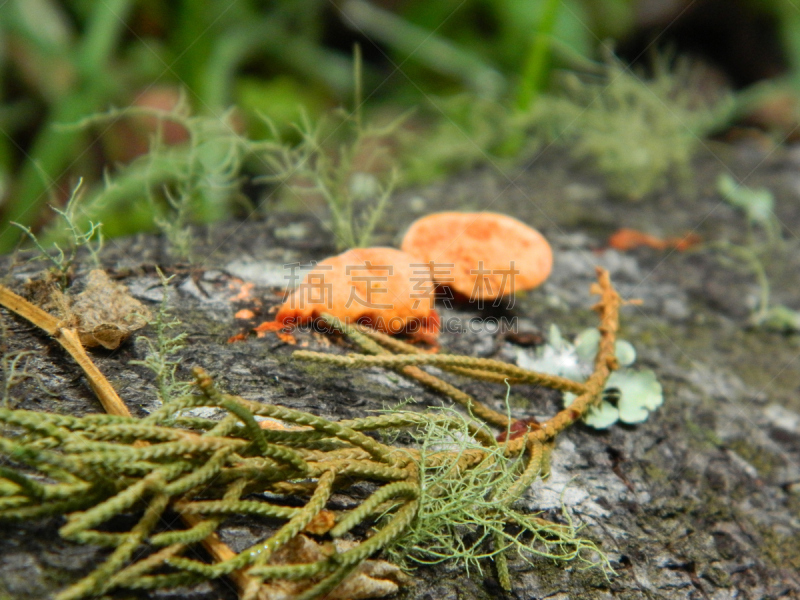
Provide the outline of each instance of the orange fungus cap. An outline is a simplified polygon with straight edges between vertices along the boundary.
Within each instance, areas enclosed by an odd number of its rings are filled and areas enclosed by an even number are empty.
[[[538,231],[509,216],[488,212],[444,212],[429,215],[414,222],[403,239],[402,250],[430,264],[433,279],[436,283],[448,286],[460,295],[475,299],[493,299],[536,287],[545,281],[551,272],[553,259],[550,245]]]
[[[421,264],[417,258],[393,248],[380,248],[354,249],[319,262],[305,277],[301,284],[288,297],[276,315],[276,321],[285,324],[310,322],[326,312],[350,324],[358,323],[367,324],[380,331],[392,334],[403,332],[432,332],[438,329],[439,319],[434,307],[434,287],[427,264]]]

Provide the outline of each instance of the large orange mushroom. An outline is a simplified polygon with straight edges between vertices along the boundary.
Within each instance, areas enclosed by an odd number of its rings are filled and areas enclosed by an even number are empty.
[[[309,323],[327,312],[345,322],[367,324],[380,331],[392,334],[403,332],[429,334],[438,332],[439,317],[433,306],[434,283],[430,279],[429,269],[413,256],[392,248],[379,247],[363,249],[354,249],[319,262],[305,277],[300,286],[290,293],[276,315],[276,322],[284,325]]]
[[[550,245],[538,231],[509,216],[488,212],[444,212],[429,215],[414,222],[403,239],[402,250],[430,264],[433,280],[452,289],[456,293],[471,300],[495,300],[522,290],[535,288],[545,281],[551,272],[553,259]]]

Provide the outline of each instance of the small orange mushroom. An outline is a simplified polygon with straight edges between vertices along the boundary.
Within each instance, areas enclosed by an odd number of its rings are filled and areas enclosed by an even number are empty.
[[[380,248],[354,249],[320,262],[308,273],[299,287],[292,292],[278,311],[275,321],[284,325],[309,323],[326,312],[346,322],[366,324],[380,331],[391,334],[406,332],[425,335],[438,332],[439,317],[434,308],[433,284],[428,267],[413,256],[392,248]]]
[[[495,300],[522,290],[535,288],[545,281],[551,272],[553,259],[550,245],[539,232],[509,216],[488,212],[469,213],[455,212],[445,212],[428,215],[414,222],[406,234],[401,246],[402,250],[430,264],[434,281],[448,287],[461,296],[474,300]]]

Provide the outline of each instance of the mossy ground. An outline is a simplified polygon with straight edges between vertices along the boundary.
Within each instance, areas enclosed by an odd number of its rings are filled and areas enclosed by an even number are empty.
[[[389,245],[418,214],[448,209],[482,209],[508,213],[536,226],[552,241],[557,259],[552,278],[541,288],[518,298],[511,312],[526,329],[544,331],[554,322],[569,336],[595,323],[588,291],[596,263],[606,267],[624,296],[642,298],[642,306],[624,308],[622,336],[635,344],[641,365],[654,369],[665,388],[665,403],[645,424],[599,432],[581,426],[560,436],[554,452],[552,479],[536,486],[523,507],[544,509],[547,517],[558,518],[557,504],[547,505],[571,481],[564,500],[576,519],[611,558],[617,574],[608,580],[598,571],[564,567],[539,558],[533,568],[515,560],[510,564],[517,597],[646,598],[726,597],[733,589],[748,597],[790,596],[800,591],[799,499],[800,431],[770,417],[769,407],[779,405],[796,415],[800,410],[795,361],[800,347],[799,337],[746,329],[755,284],[749,275],[727,269],[709,254],[660,253],[646,248],[626,254],[603,250],[607,235],[619,227],[633,227],[669,237],[694,229],[707,240],[747,240],[745,218],[723,204],[712,189],[722,163],[712,155],[698,158],[694,197],[670,190],[632,205],[609,197],[600,180],[559,152],[550,152],[528,167],[506,174],[485,169],[457,176],[447,182],[397,195],[375,241]],[[275,214],[266,221],[217,225],[196,235],[198,263],[189,269],[173,263],[163,242],[146,236],[110,242],[103,259],[137,297],[156,306],[161,296],[155,272],[141,266],[157,263],[177,274],[170,303],[190,336],[177,375],[187,377],[191,366],[201,365],[217,376],[220,387],[249,399],[277,403],[335,418],[359,416],[413,397],[411,409],[441,402],[440,398],[396,375],[377,370],[351,371],[296,363],[289,358],[295,348],[272,335],[229,345],[226,339],[239,331],[226,266],[241,260],[270,266],[321,258],[335,251],[329,239],[311,217]],[[19,599],[48,597],[52,589],[81,575],[71,565],[98,551],[50,540],[51,529],[33,524],[18,528],[1,527],[0,542],[0,592]],[[39,377],[21,382],[14,393],[18,407],[81,414],[101,410],[74,366],[49,339],[8,316],[8,350],[37,350],[27,369]],[[792,189],[798,158],[782,149],[766,152],[748,145],[712,147],[722,162],[743,176],[755,169],[750,182],[776,190],[778,217],[786,223],[787,244],[800,223],[800,200]],[[404,600],[431,598],[470,600],[504,597],[489,566],[479,578],[445,566],[416,570],[417,584],[400,593]],[[141,358],[141,346],[131,342],[117,350],[92,355],[136,415],[154,407],[152,375],[129,362]],[[442,335],[444,349],[512,360],[516,346],[504,336],[481,333]],[[551,414],[561,403],[556,395],[522,387],[511,390],[514,408],[525,414]],[[774,295],[797,310],[800,306],[795,280],[776,278]],[[314,334],[297,333],[298,345],[331,352],[350,351],[335,338],[327,348]],[[483,383],[469,385],[468,390],[501,406],[504,390]],[[238,536],[264,535],[260,528],[232,520],[226,536],[234,545]],[[223,583],[193,590],[193,599],[228,598],[231,590]],[[281,300],[273,288],[254,288],[264,314]],[[282,240],[274,232],[300,220],[306,224],[304,237]],[[25,263],[11,281],[15,287],[41,267]],[[462,307],[445,313],[448,318],[472,318],[476,313]],[[29,589],[10,592],[24,566]],[[778,270],[789,270],[800,258],[795,251]],[[48,397],[41,388],[60,392],[61,401]]]

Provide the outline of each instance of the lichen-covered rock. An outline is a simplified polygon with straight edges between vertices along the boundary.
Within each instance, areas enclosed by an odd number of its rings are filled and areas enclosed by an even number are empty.
[[[594,180],[554,153],[514,176],[514,187],[494,173],[475,172],[394,199],[392,220],[379,231],[380,243],[389,244],[415,217],[421,196],[429,211],[482,209],[487,198],[495,198],[491,209],[538,223],[553,245],[555,262],[551,278],[538,289],[515,298],[515,306],[490,315],[443,309],[441,346],[449,351],[513,360],[523,339],[485,325],[487,316],[502,318],[533,335],[555,323],[570,337],[595,323],[588,291],[596,263],[606,267],[623,296],[642,299],[642,305],[623,308],[621,334],[637,347],[637,364],[653,370],[664,387],[664,405],[643,424],[599,432],[580,426],[561,434],[553,451],[549,478],[536,484],[518,506],[559,521],[567,514],[607,553],[617,574],[558,565],[544,558],[510,560],[514,593],[505,597],[490,563],[479,573],[447,564],[417,569],[396,597],[403,600],[516,598],[669,599],[795,597],[800,593],[800,402],[795,368],[800,338],[745,327],[758,290],[751,276],[720,264],[717,257],[704,252],[663,254],[647,248],[627,253],[601,250],[606,236],[621,226],[645,229],[659,223],[658,235],[673,236],[695,228],[705,240],[724,239],[744,243],[747,233],[744,219],[709,192],[719,169],[716,159],[698,161],[697,199],[668,192],[635,205],[607,202]],[[319,260],[333,252],[332,243],[311,218],[272,214],[265,222],[216,225],[195,237],[203,263],[190,268],[170,263],[163,240],[147,236],[110,241],[103,256],[105,269],[151,310],[162,300],[155,263],[175,275],[167,302],[189,336],[177,375],[188,380],[190,367],[200,364],[216,376],[220,388],[252,400],[282,404],[337,419],[351,418],[407,400],[412,409],[442,403],[442,398],[395,373],[377,369],[350,371],[292,361],[293,348],[277,337],[251,338],[233,345],[225,341],[241,327],[233,315],[247,307],[260,321],[272,318],[284,295],[275,272],[285,264]],[[109,550],[67,543],[52,534],[62,522],[0,523],[0,598],[44,599],[87,573]],[[102,410],[78,369],[50,339],[1,310],[4,325],[3,353],[30,351],[19,364],[7,403],[22,408],[80,414]],[[154,333],[148,326],[113,352],[97,351],[92,356],[135,415],[145,415],[157,405],[153,373],[129,361],[142,360],[148,347],[134,338]],[[753,185],[775,190],[778,217],[795,231],[800,225],[794,158],[779,152],[770,157],[732,151],[725,158],[734,172],[751,173]],[[800,309],[796,284],[800,255],[793,240],[779,262],[770,263],[774,302]],[[508,398],[516,417],[550,416],[561,408],[561,394],[515,385]],[[235,516],[226,521],[220,534],[234,550],[244,548],[275,530],[265,521]],[[151,593],[151,598],[235,599],[231,582],[219,581],[179,590]],[[451,379],[498,410],[504,410],[504,387],[462,380]],[[296,333],[298,345],[337,354],[352,350],[341,341],[313,332]],[[241,294],[241,267],[264,264],[272,275]],[[349,508],[372,491],[366,483],[349,494],[335,494],[330,509]],[[35,262],[18,265],[5,281],[17,289],[41,268]],[[304,236],[287,238],[276,233],[297,223]],[[77,285],[87,280],[89,268],[80,268]],[[11,263],[2,258],[0,273]]]

